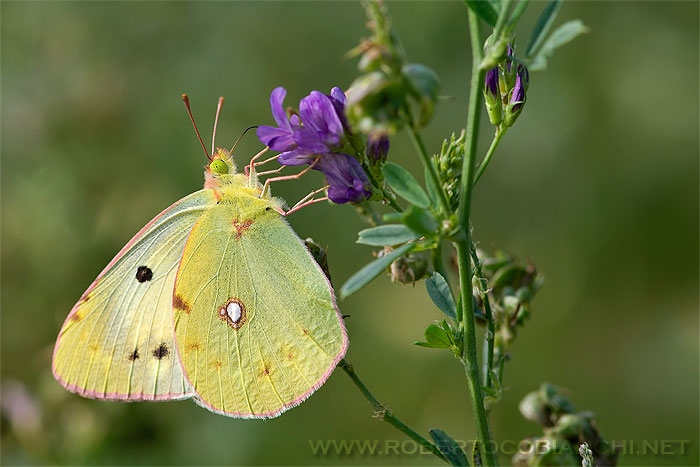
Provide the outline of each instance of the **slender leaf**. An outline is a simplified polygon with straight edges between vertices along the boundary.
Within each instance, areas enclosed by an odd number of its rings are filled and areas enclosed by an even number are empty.
[[[435,428],[429,430],[429,434],[442,454],[443,454],[450,464],[454,466],[467,466],[469,465],[466,454],[456,441],[442,430]]]
[[[427,167],[424,171],[424,177],[426,181],[427,190],[433,206],[436,207],[440,206],[440,200],[439,187],[436,187],[432,181],[432,179],[428,173]]]
[[[517,24],[520,18],[524,12],[529,3],[529,0],[518,0],[518,2],[513,9],[508,24],[509,27],[512,28]]]
[[[401,224],[391,224],[387,225],[381,225],[376,227],[363,230],[359,232],[357,243],[374,246],[385,246],[403,243],[417,239],[420,235],[413,231],[405,225]]]
[[[492,27],[496,25],[498,14],[494,8],[491,3],[481,0],[464,0],[465,4],[475,13],[486,23]]]
[[[539,17],[529,39],[527,48],[526,49],[526,57],[533,57],[537,50],[544,40],[548,33],[550,28],[556,17],[561,6],[562,0],[552,0],[545,8]]]
[[[431,204],[428,196],[410,172],[401,166],[390,162],[383,165],[382,172],[389,186],[399,195],[408,201],[412,204],[427,210]]]
[[[345,298],[363,287],[379,275],[395,260],[407,253],[413,248],[414,244],[407,244],[373,261],[365,266],[350,277],[341,288],[340,292],[341,298]]]
[[[454,343],[450,335],[447,334],[444,329],[439,326],[435,324],[431,324],[426,328],[425,333],[425,337],[427,342],[430,347],[435,348],[448,348],[453,347]]]
[[[457,319],[457,311],[455,302],[447,282],[445,278],[441,274],[434,272],[431,277],[425,281],[427,291],[429,296],[435,305],[447,316],[452,319]]]
[[[402,222],[404,214],[400,212],[390,212],[383,215],[382,218],[384,222]]]
[[[402,217],[402,222],[408,226],[412,230],[422,235],[429,237],[435,236],[437,229],[437,223],[431,215],[426,211],[415,206],[411,206],[408,211],[406,211]]]
[[[569,21],[563,24],[556,29],[545,42],[532,61],[530,67],[531,71],[541,70],[546,68],[547,62],[552,55],[555,49],[569,42],[578,36],[590,31],[579,19]]]

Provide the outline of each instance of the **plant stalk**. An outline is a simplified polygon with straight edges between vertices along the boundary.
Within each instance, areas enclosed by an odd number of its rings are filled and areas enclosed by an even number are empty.
[[[488,166],[503,135],[506,133],[507,129],[502,126],[497,126],[496,132],[489,148],[486,155],[482,161],[478,169],[474,178],[473,185],[475,185],[478,181]]]
[[[481,292],[482,300],[484,304],[484,311],[487,321],[486,346],[486,360],[484,364],[485,373],[484,378],[486,387],[491,387],[491,378],[494,360],[494,351],[495,325],[491,308],[487,289],[483,285],[484,278],[480,262],[477,255],[476,250],[472,244],[471,255],[476,277],[479,284],[478,288]]]
[[[397,418],[391,412],[386,406],[378,401],[372,394],[355,372],[353,366],[343,358],[339,363],[338,366],[343,369],[363,395],[373,406],[375,413],[375,417],[387,422],[427,449],[433,454],[442,460],[447,462],[444,456],[435,445],[420,435]]]
[[[497,464],[493,449],[494,445],[483,400],[483,395],[477,356],[474,311],[472,296],[472,272],[470,255],[471,245],[470,212],[472,188],[474,175],[476,146],[478,134],[481,106],[481,91],[486,72],[479,67],[482,57],[479,21],[477,15],[469,8],[468,14],[472,55],[472,73],[467,118],[465,152],[463,162],[458,211],[458,224],[461,230],[461,237],[454,242],[457,249],[463,322],[464,327],[462,361],[467,379],[474,419],[483,465],[492,466]]]
[[[448,215],[450,213],[449,204],[445,193],[441,186],[436,168],[427,152],[424,144],[420,136],[413,127],[411,124],[406,126],[422,162],[425,169],[429,175],[431,181],[439,194],[439,202],[444,215]]]

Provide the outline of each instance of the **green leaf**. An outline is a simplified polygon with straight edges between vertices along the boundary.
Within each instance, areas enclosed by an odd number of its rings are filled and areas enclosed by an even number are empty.
[[[440,198],[439,189],[441,188],[436,187],[432,181],[432,179],[428,173],[428,169],[424,169],[424,176],[426,183],[428,194],[432,202],[432,206],[440,206]]]
[[[581,34],[587,33],[590,30],[583,24],[581,20],[576,19],[567,22],[558,27],[550,36],[543,45],[532,61],[530,67],[531,71],[541,70],[546,68],[547,62],[552,55],[555,49],[569,42]]]
[[[405,225],[401,224],[392,224],[388,225],[381,225],[376,227],[363,230],[359,232],[357,243],[374,246],[383,246],[400,244],[417,239],[420,235],[413,231]]]
[[[412,230],[427,237],[431,237],[435,236],[437,229],[437,223],[428,212],[412,205],[402,216],[402,222],[408,226]]]
[[[432,348],[434,347],[426,342],[415,341],[414,340],[413,345],[415,345],[428,348]]]
[[[528,6],[529,0],[518,0],[518,2],[513,9],[508,23],[509,28],[513,28],[518,22],[520,18],[524,12],[527,6]]]
[[[425,281],[427,291],[429,296],[435,305],[447,316],[452,319],[457,319],[457,311],[455,302],[447,282],[443,276],[437,272],[434,272],[431,277]]]
[[[427,210],[430,206],[430,200],[428,196],[410,172],[398,164],[388,162],[383,166],[382,171],[386,181],[392,189],[399,195],[414,205]]]
[[[340,293],[341,298],[345,298],[366,285],[384,271],[391,263],[411,250],[415,246],[412,244],[407,244],[373,261],[365,266],[350,277],[341,288]]]
[[[499,288],[519,281],[527,272],[523,267],[510,263],[497,270],[491,278],[489,282],[489,288]]]
[[[384,222],[402,222],[404,214],[401,212],[390,212],[383,215],[382,218]]]
[[[556,17],[561,6],[562,0],[552,0],[545,8],[540,15],[530,36],[526,50],[526,57],[532,57],[544,40]]]
[[[467,466],[469,465],[466,454],[456,441],[442,430],[435,428],[428,430],[431,437],[440,451],[452,466]]]
[[[498,15],[492,4],[486,1],[480,0],[464,0],[465,4],[475,13],[486,23],[492,27],[496,26]]]
[[[430,347],[435,348],[451,348],[454,344],[453,339],[446,333],[444,329],[439,326],[435,324],[431,324],[426,328],[425,333],[425,337],[427,342]]]

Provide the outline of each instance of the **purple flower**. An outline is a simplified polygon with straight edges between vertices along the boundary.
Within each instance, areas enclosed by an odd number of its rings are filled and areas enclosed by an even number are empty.
[[[514,56],[514,50],[510,43],[507,44],[506,61],[506,73],[510,73],[511,70],[512,60],[509,59]]]
[[[331,90],[331,94],[328,96],[331,100],[337,115],[342,123],[343,127],[346,131],[350,131],[349,125],[344,111],[346,103],[346,97],[342,90],[338,87],[333,87]]]
[[[302,126],[293,127],[292,136],[293,145],[287,148],[278,158],[279,163],[285,165],[300,165],[312,162],[317,155],[325,155],[343,146],[342,142],[344,135],[343,124],[336,110],[336,106],[342,106],[343,102],[334,97],[328,96],[318,91],[312,91],[310,95],[302,99],[299,106],[299,114]],[[342,91],[338,90],[344,99]]]
[[[499,75],[497,66],[488,71],[486,75],[485,84],[485,90],[492,96],[498,96]]]
[[[509,102],[512,106],[512,112],[515,113],[521,108],[525,100],[525,90],[523,85],[523,81],[522,77],[519,72],[516,77],[516,82],[514,87],[512,91],[511,97]]]
[[[517,73],[522,76],[522,83],[525,89],[526,91],[529,85],[529,72],[527,68],[523,65],[519,64],[517,68]]]
[[[298,117],[294,114],[289,120],[282,105],[287,91],[281,87],[277,87],[272,92],[270,96],[270,101],[272,113],[278,127],[263,126],[259,126],[256,132],[259,139],[263,144],[276,151],[288,151],[295,147],[295,143],[293,137],[294,129],[299,127],[299,122]]]
[[[344,113],[346,97],[340,88],[334,86],[329,95],[314,91],[300,101],[298,114],[288,119],[282,107],[282,102],[286,93],[285,88],[277,87],[270,96],[272,112],[278,127],[260,126],[258,130],[258,137],[262,143],[281,153],[278,157],[278,162],[283,165],[298,165],[309,164],[319,158],[313,168],[324,173],[329,185],[328,196],[334,203],[358,202],[368,199],[372,193],[368,178],[359,162],[350,155],[340,152],[350,135],[350,129]],[[384,155],[385,159],[388,146],[388,138]]]
[[[322,157],[313,168],[320,171],[325,175],[329,185],[328,192],[329,199],[334,202],[340,204],[348,202],[359,202],[368,199],[372,193],[368,178],[358,161],[354,158],[344,153],[335,153],[331,155]]]
[[[388,135],[384,133],[372,133],[368,136],[366,153],[369,160],[370,164],[374,165],[385,162],[390,148],[390,141]]]

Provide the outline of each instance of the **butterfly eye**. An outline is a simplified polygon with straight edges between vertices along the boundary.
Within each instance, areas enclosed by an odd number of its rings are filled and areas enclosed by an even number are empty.
[[[222,160],[220,159],[216,159],[211,162],[209,167],[211,171],[217,174],[224,174],[228,173],[228,167],[226,163]]]

